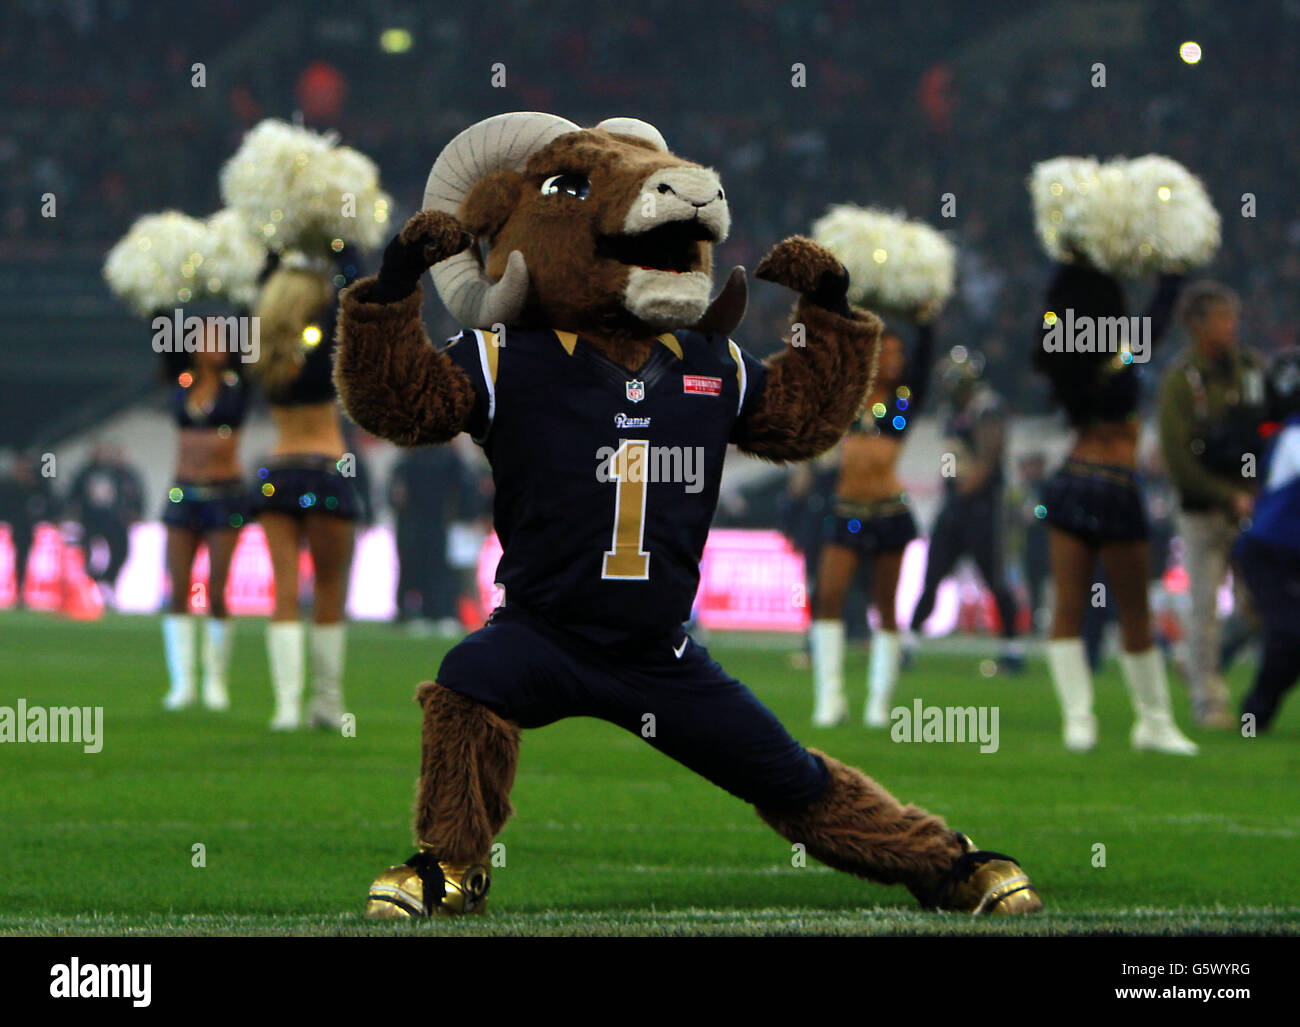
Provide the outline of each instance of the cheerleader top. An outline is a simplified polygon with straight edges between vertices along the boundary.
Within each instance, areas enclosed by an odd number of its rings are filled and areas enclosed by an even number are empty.
[[[870,436],[891,436],[900,441],[913,424],[927,395],[935,333],[931,323],[917,325],[917,334],[912,353],[906,358],[903,380],[912,379],[910,383],[897,385],[892,395],[872,404],[865,404],[850,427],[850,432]]]
[[[194,373],[190,371],[183,372],[179,377],[172,396],[173,415],[178,426],[185,429],[234,430],[241,426],[246,417],[249,403],[249,389],[242,376],[233,370],[227,370],[222,373],[218,391],[209,406],[200,408],[191,401],[191,393],[195,380]]]
[[[1035,367],[1049,379],[1053,402],[1064,410],[1070,424],[1077,428],[1092,424],[1124,422],[1136,417],[1142,394],[1142,374],[1132,352],[1049,354],[1044,341],[1049,326],[1044,322],[1036,329],[1033,346]],[[1122,287],[1114,276],[1093,269],[1060,264],[1047,293],[1047,308],[1055,313],[1070,310],[1073,317],[1125,319],[1127,311]],[[1148,344],[1153,347],[1162,340],[1173,318],[1176,301],[1184,279],[1180,274],[1162,274],[1143,318],[1149,327]]]

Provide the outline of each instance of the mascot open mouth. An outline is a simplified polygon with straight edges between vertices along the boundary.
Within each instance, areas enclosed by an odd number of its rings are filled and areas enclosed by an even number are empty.
[[[640,233],[603,236],[598,238],[596,251],[598,256],[612,259],[624,264],[646,270],[679,274],[703,269],[700,242],[717,242],[716,233],[706,224],[697,219],[670,221]]]

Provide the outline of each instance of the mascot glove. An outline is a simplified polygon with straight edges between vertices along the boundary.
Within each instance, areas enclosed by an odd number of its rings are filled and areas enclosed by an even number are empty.
[[[805,300],[842,317],[849,318],[853,317],[847,298],[850,280],[848,271],[829,250],[807,238],[796,236],[787,239],[776,245],[761,261],[755,272],[757,278],[783,285],[802,294]]]
[[[387,303],[403,299],[414,291],[421,277],[428,268],[468,248],[473,243],[473,237],[452,215],[432,210],[423,210],[413,216],[398,235],[393,238],[385,250],[377,282],[370,297],[373,302]]]

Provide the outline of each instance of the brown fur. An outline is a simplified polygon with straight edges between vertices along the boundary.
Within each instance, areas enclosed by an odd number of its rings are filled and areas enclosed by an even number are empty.
[[[402,231],[405,241],[423,240],[430,265],[469,246],[467,227],[490,245],[485,270],[498,279],[512,250],[522,251],[529,271],[529,295],[518,325],[578,332],[628,368],[640,367],[659,332],[622,308],[628,266],[596,252],[601,236],[618,235],[647,175],[660,168],[699,166],[630,138],[592,129],[563,136],[530,158],[523,172],[503,171],[484,177],[463,200],[457,218],[423,211]],[[335,377],[344,406],[361,427],[403,445],[445,441],[464,429],[475,400],[468,377],[432,348],[420,320],[420,292],[388,305],[366,301],[375,279],[364,279],[342,293]],[[483,859],[512,811],[509,800],[518,753],[519,728],[482,706],[435,683],[425,683],[417,694],[424,711],[423,762],[414,821],[419,840],[448,863]],[[737,431],[742,449],[770,460],[803,460],[827,449],[842,436],[871,385],[881,327],[878,317],[860,310],[844,318],[801,297],[793,316],[805,329],[804,344],[770,360],[764,398]],[[802,811],[759,811],[768,824],[830,866],[885,883],[902,882],[924,895],[954,863],[962,847],[940,819],[911,806],[903,807],[861,772],[823,756],[832,776],[825,795]],[[840,271],[838,259],[812,241],[795,237],[777,245],[759,267],[759,276],[804,293],[816,289],[824,273]],[[538,189],[547,176],[564,173],[586,174],[596,200],[542,198]],[[712,270],[712,246],[702,241],[695,255],[699,269]]]
[[[809,853],[827,866],[884,884],[904,884],[919,896],[928,896],[964,851],[959,835],[948,828],[942,819],[912,805],[902,806],[888,792],[862,772],[820,752],[809,749],[822,758],[831,774],[826,792],[808,808],[797,812],[758,810],[759,816],[791,843],[805,845]]]
[[[421,683],[415,697],[424,710],[421,775],[417,788],[414,825],[418,843],[434,852],[440,861],[455,863],[487,860],[493,841],[513,812],[509,799],[518,760],[520,729],[481,704],[433,682]]]
[[[760,279],[781,284],[800,294],[814,292],[823,273],[842,271],[841,262],[828,250],[812,240],[801,236],[791,236],[774,246],[755,269],[755,276]]]
[[[410,296],[391,304],[368,303],[366,297],[377,280],[373,277],[358,280],[340,294],[340,313],[334,379],[344,409],[360,427],[404,447],[449,441],[466,428],[476,398],[469,378],[444,354],[433,349],[420,318],[421,291],[418,287]]]
[[[741,450],[771,461],[805,460],[824,452],[839,441],[858,412],[874,378],[882,321],[870,312],[854,308],[852,321],[800,298],[791,321],[804,326],[804,346],[788,346],[785,351],[767,361],[768,377],[759,405],[738,428],[737,441]]]
[[[399,237],[406,243],[421,241],[424,245],[424,255],[429,267],[463,250],[473,243],[473,237],[458,220],[441,211],[423,210],[412,216],[403,227]]]
[[[457,216],[469,227],[492,225],[486,269],[494,280],[503,274],[509,254],[516,249],[523,254],[530,274],[529,297],[518,326],[575,332],[601,347],[609,358],[633,370],[643,362],[660,330],[643,323],[621,306],[628,275],[628,266],[597,254],[598,237],[623,233],[626,214],[639,200],[640,188],[647,175],[664,168],[701,166],[632,138],[595,129],[566,134],[530,157],[523,172],[497,172],[479,181],[462,202]],[[556,204],[538,192],[545,178],[562,173],[583,173],[590,181],[593,199]],[[698,242],[695,261],[700,270],[712,270],[712,245]],[[500,217],[509,195],[516,201],[504,221]]]
[[[505,170],[497,170],[480,180],[462,202],[458,214],[458,219],[474,236],[489,239],[494,237],[519,204],[521,191],[525,183],[519,174]]]

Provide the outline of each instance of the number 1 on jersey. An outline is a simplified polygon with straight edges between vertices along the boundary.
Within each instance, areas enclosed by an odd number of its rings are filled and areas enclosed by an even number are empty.
[[[618,449],[611,458],[610,477],[616,484],[616,500],[612,548],[603,555],[602,579],[648,580],[649,554],[642,549],[645,517],[647,464],[649,453],[649,440],[622,440]]]

